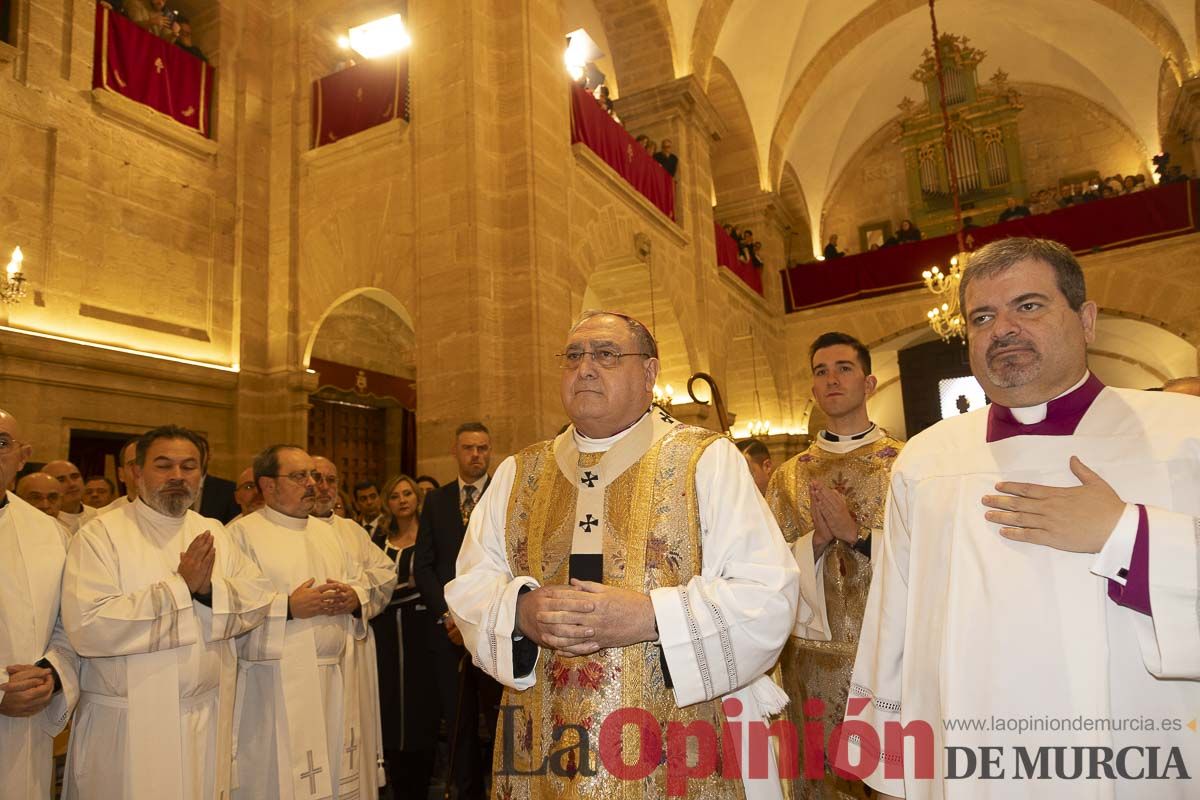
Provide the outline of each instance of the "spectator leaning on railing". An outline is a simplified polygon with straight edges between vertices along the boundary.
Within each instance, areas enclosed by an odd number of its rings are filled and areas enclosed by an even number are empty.
[[[207,63],[208,60],[203,51],[194,44],[192,37],[192,29],[190,21],[187,17],[180,15],[177,20],[179,31],[178,37],[175,43],[180,48],[203,61]]]

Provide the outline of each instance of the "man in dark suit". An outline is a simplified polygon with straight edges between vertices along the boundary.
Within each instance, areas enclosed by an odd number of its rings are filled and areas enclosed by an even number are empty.
[[[440,620],[433,642],[435,667],[442,717],[445,721],[453,756],[448,779],[454,783],[455,797],[467,800],[483,800],[483,775],[485,768],[477,735],[481,696],[490,727],[494,731],[500,694],[498,685],[474,667],[462,644],[462,637],[448,611],[444,596],[444,586],[455,577],[455,566],[470,515],[489,483],[490,432],[481,422],[467,422],[457,427],[452,452],[458,464],[458,479],[427,494],[423,503],[413,565],[415,581],[431,614]]]

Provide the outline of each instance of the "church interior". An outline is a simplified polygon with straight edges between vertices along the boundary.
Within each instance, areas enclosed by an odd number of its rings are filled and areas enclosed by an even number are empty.
[[[496,460],[556,433],[564,423],[555,357],[573,320],[588,308],[617,309],[646,322],[662,350],[661,397],[680,419],[763,439],[779,461],[803,449],[822,421],[812,399],[808,346],[822,331],[843,330],[870,346],[878,380],[869,415],[899,439],[983,401],[934,280],[977,243],[1016,234],[1059,239],[1079,256],[1101,315],[1089,365],[1106,384],[1144,389],[1199,372],[1200,254],[1194,175],[1200,155],[1200,8],[1190,0],[522,0],[170,0],[167,10],[189,21],[193,51],[165,42],[91,0],[0,0],[0,263],[9,263],[0,311],[0,405],[23,421],[39,462],[68,457],[89,474],[114,473],[116,453],[129,436],[168,421],[204,432],[212,444],[212,472],[232,479],[265,444],[292,441],[337,461],[346,485],[403,472],[452,477],[451,439],[458,423],[481,419],[492,431]]]

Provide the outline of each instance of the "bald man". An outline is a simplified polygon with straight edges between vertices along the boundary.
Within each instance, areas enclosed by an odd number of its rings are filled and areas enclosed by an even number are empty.
[[[50,798],[53,786],[52,763],[53,739],[63,728],[78,697],[78,662],[59,621],[60,586],[67,546],[66,532],[55,522],[11,491],[0,496],[0,627],[0,701],[0,794],[7,798]],[[0,486],[8,487],[33,450],[24,440],[17,419],[0,409]],[[58,481],[46,476],[27,485],[39,485],[48,492],[58,491]]]
[[[264,503],[262,496],[255,481],[252,467],[247,467],[239,476],[236,483],[234,494],[234,498],[241,510],[241,513],[238,518],[245,516],[263,507]]]
[[[99,514],[96,510],[83,504],[84,481],[80,469],[68,460],[56,460],[48,463],[43,467],[42,472],[56,479],[60,485],[61,497],[60,513],[57,518],[66,526],[72,535],[81,527]]]
[[[57,520],[61,510],[61,496],[60,485],[57,479],[43,472],[36,472],[25,475],[17,482],[16,489],[17,496],[45,514]]]
[[[1200,396],[1200,377],[1195,376],[1172,379],[1166,382],[1162,388],[1164,392],[1170,392],[1188,394],[1195,396]]]
[[[123,508],[134,501],[137,497],[137,481],[132,471],[136,465],[136,451],[137,437],[133,437],[123,446],[119,454],[119,462],[117,468],[117,475],[127,494],[118,497],[107,505],[99,509],[97,513],[102,515],[116,509]]]

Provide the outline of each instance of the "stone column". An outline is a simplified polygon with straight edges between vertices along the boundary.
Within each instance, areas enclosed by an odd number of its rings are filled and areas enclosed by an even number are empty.
[[[696,369],[709,370],[714,333],[705,327],[711,319],[710,306],[717,298],[711,282],[717,280],[715,240],[713,235],[711,146],[724,135],[726,127],[713,108],[696,77],[689,75],[649,89],[621,96],[615,103],[616,110],[627,130],[636,134],[645,133],[657,142],[670,137],[679,160],[676,176],[676,221],[692,243],[692,276],[671,276],[672,280],[686,282],[694,294],[684,306],[692,310],[692,316],[680,319],[683,335],[696,343]]]
[[[492,429],[495,457],[554,434],[563,420],[553,355],[568,329],[571,305],[567,276],[569,129],[569,79],[563,66],[561,21],[556,0],[530,0],[517,4],[500,0],[411,0],[409,25],[413,41],[411,60],[411,131],[414,155],[417,298],[418,469],[449,478],[454,468],[449,455],[453,429],[463,420],[480,419]]]

